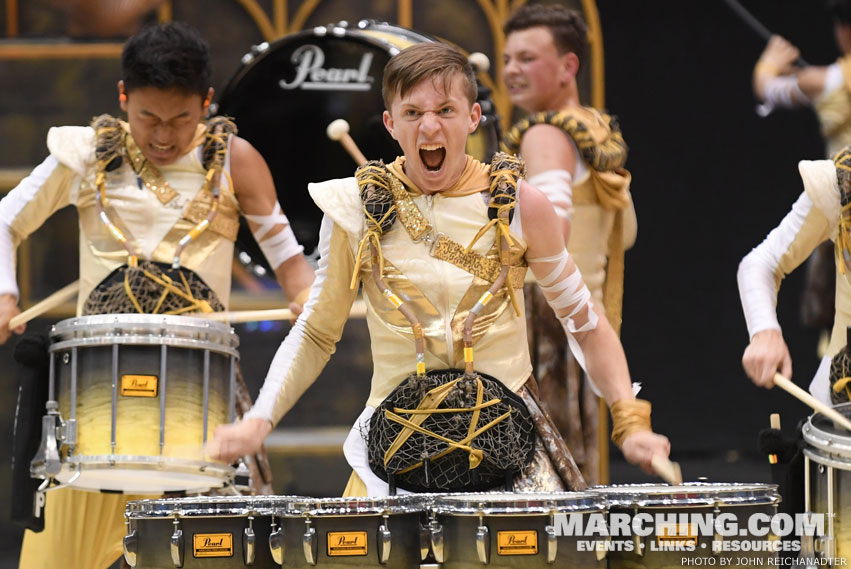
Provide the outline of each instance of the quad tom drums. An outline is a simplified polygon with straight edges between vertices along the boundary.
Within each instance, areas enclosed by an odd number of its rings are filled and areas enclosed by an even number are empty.
[[[238,356],[238,338],[229,325],[191,317],[141,314],[113,314],[74,317],[56,324],[51,332],[48,416],[44,417],[42,445],[30,468],[35,477],[52,478],[81,489],[160,494],[169,491],[203,491],[225,485],[234,477],[233,467],[208,460],[203,449],[215,426],[234,420],[235,367]]]

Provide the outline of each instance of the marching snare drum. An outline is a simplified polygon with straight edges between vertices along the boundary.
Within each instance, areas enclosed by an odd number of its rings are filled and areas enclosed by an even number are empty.
[[[170,491],[202,491],[221,486],[233,478],[233,467],[207,460],[203,449],[215,426],[234,420],[234,391],[238,338],[228,325],[199,318],[145,314],[111,314],[77,317],[60,322],[51,330],[49,400],[58,398],[63,434],[58,443],[64,446],[61,470],[54,478],[82,489],[159,493]],[[36,464],[34,459],[34,475],[44,475]]]
[[[774,551],[753,551],[753,542],[774,539],[768,536],[754,536],[749,534],[748,518],[753,514],[772,516],[777,512],[780,496],[775,485],[759,484],[688,483],[674,486],[646,484],[601,486],[588,489],[607,498],[610,518],[617,514],[627,514],[630,521],[638,514],[644,514],[641,525],[643,536],[630,524],[624,535],[612,536],[606,551],[610,567],[637,569],[641,568],[656,569],[667,567],[681,567],[690,559],[722,556],[736,560],[728,564],[739,565],[760,558],[775,557]],[[736,527],[734,537],[717,534],[714,521],[722,514],[726,514],[724,527]],[[739,546],[725,545],[725,540],[739,542]],[[740,544],[745,541],[749,542],[743,549]]]
[[[356,25],[338,24],[313,28],[258,45],[242,58],[242,64],[223,90],[217,104],[217,112],[234,118],[239,127],[239,134],[257,148],[270,167],[281,204],[299,241],[307,251],[313,251],[317,244],[322,214],[306,191],[307,183],[353,176],[356,166],[339,143],[328,139],[326,128],[332,121],[343,118],[349,123],[351,136],[368,159],[392,162],[401,151],[385,129],[382,118],[384,107],[381,90],[384,66],[392,56],[410,45],[437,40],[430,36],[389,24],[365,20]],[[467,152],[486,163],[498,149],[498,122],[489,94],[480,89],[483,118],[477,131],[468,138]],[[259,259],[263,259],[242,228],[238,244]]]
[[[570,535],[570,524],[578,520],[583,527],[591,514],[604,517],[606,508],[604,496],[583,492],[560,493],[485,493],[449,494],[435,497],[432,506],[432,519],[429,524],[432,551],[436,560],[446,569],[480,567],[484,564],[500,568],[567,567],[602,567],[601,557],[592,549],[585,550],[578,545],[579,536]]]
[[[303,545],[305,566],[315,566],[333,569],[363,565],[387,567],[393,569],[407,569],[418,566],[428,555],[428,537],[426,532],[428,496],[412,494],[408,495],[377,498],[334,498],[317,500],[317,506],[305,517],[303,529],[304,540]]]
[[[802,429],[803,440],[807,443],[804,452],[804,507],[806,512],[825,514],[824,526],[825,536],[810,542],[807,553],[813,553],[828,559],[851,557],[851,473],[851,435],[824,415],[816,414],[810,417]],[[846,417],[851,417],[851,402],[835,406],[836,410]]]
[[[300,546],[304,528],[303,516],[314,507],[314,499],[285,496],[260,496],[254,497],[234,496],[229,497],[199,497],[176,499],[148,500],[129,502],[125,514],[128,532],[124,540],[124,557],[131,567],[169,569],[174,567],[216,569],[250,566],[260,569],[283,567],[306,567]]]

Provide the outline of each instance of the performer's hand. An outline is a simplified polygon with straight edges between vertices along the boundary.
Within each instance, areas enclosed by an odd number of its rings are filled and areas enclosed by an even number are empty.
[[[23,324],[10,331],[9,324],[11,319],[20,313],[16,295],[8,294],[0,294],[0,344],[7,342],[12,332],[18,334],[23,334],[27,325]]]
[[[267,419],[249,418],[230,424],[217,426],[214,432],[212,441],[208,443],[206,451],[210,458],[227,463],[231,463],[243,456],[253,454],[259,451],[266,437],[272,429],[271,423]]]
[[[792,365],[790,353],[780,331],[769,329],[757,333],[753,337],[742,358],[742,363],[746,373],[756,385],[767,388],[774,387],[773,375],[778,371],[784,376],[788,378],[792,377]]]
[[[654,474],[651,466],[652,456],[657,455],[668,457],[670,453],[670,442],[666,436],[649,431],[637,431],[627,436],[623,441],[621,450],[627,461],[642,468],[647,474]]]
[[[773,76],[785,75],[793,73],[795,69],[795,63],[800,56],[800,51],[792,44],[780,36],[774,35],[770,39],[756,64],[755,73],[764,73]]]

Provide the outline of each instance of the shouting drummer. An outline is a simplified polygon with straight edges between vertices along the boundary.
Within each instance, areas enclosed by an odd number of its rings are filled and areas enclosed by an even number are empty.
[[[498,153],[490,166],[465,155],[465,141],[481,120],[474,73],[464,54],[443,43],[424,43],[407,48],[389,61],[383,73],[384,125],[405,153],[392,163],[368,162],[353,177],[309,185],[310,195],[325,214],[320,233],[320,265],[305,308],[276,355],[257,401],[240,423],[217,427],[213,442],[220,457],[227,461],[258,448],[267,434],[316,378],[334,350],[360,285],[367,305],[374,371],[367,405],[344,444],[344,453],[354,472],[344,493],[351,496],[386,495],[396,489],[427,491],[496,488],[555,490],[584,488],[584,483],[563,442],[539,408],[527,344],[522,289],[526,270],[530,268],[571,339],[572,347],[611,408],[614,421],[613,439],[629,461],[648,469],[654,456],[668,457],[669,439],[651,431],[649,402],[635,399],[622,346],[604,315],[595,304],[565,247],[560,221],[546,196],[523,180],[523,163],[515,157]]]
[[[118,98],[127,122],[107,115],[98,116],[90,126],[51,128],[46,141],[51,155],[0,202],[0,341],[9,339],[9,320],[18,313],[14,257],[17,245],[62,206],[75,205],[80,219],[80,282],[78,314],[132,312],[187,313],[226,309],[230,293],[233,252],[240,214],[245,216],[293,309],[299,311],[314,276],[277,200],[271,174],[262,157],[247,141],[236,136],[236,126],[227,119],[205,119],[213,94],[208,46],[195,29],[175,22],[144,29],[127,41],[122,54]],[[125,503],[135,496],[60,489],[48,493],[44,532],[26,532],[19,566],[28,568],[57,567],[96,569],[107,567],[120,557]]]

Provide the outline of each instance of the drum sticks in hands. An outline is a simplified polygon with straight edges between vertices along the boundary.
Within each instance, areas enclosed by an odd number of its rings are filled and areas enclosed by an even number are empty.
[[[679,485],[683,483],[682,473],[679,464],[671,461],[665,456],[658,454],[654,454],[651,459],[651,467],[654,473],[668,483],[672,485]]]
[[[327,136],[332,140],[340,142],[345,149],[359,166],[365,164],[367,161],[366,157],[360,151],[355,142],[349,133],[350,128],[348,122],[343,119],[337,119],[329,124],[326,130]]]
[[[776,372],[773,379],[775,384],[781,388],[818,412],[821,413],[845,429],[851,431],[851,421],[828,405],[820,401],[804,390],[796,385],[789,379],[778,372]]]

